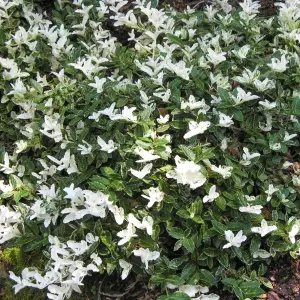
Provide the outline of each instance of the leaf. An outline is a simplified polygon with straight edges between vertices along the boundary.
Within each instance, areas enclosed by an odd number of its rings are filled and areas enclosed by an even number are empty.
[[[188,281],[189,277],[196,271],[196,265],[192,263],[188,263],[183,269],[181,275],[181,277],[187,281]]]
[[[210,287],[217,284],[217,281],[213,274],[209,271],[205,269],[202,269],[198,271],[199,275],[199,278],[204,285]]]
[[[177,211],[176,214],[182,218],[184,219],[188,219],[190,218],[190,214],[187,210],[183,209],[181,209]]]
[[[168,300],[169,298],[167,297],[170,297],[166,295],[162,295],[158,297],[157,300]]]
[[[178,37],[172,34],[168,33],[166,35],[170,42],[171,42],[178,45],[182,46],[183,44],[182,40]]]
[[[263,291],[260,287],[261,284],[257,281],[247,281],[249,282],[244,282],[239,285],[239,286],[243,293],[245,297],[255,297],[259,296],[264,293],[264,289]]]
[[[26,198],[31,195],[30,191],[24,190],[19,190],[21,191],[17,191],[13,192],[13,198],[16,203],[18,203],[22,198]]]
[[[174,285],[179,286],[184,284],[185,280],[180,277],[176,275],[170,275],[166,278],[166,282]]]
[[[239,285],[239,281],[235,280],[236,279],[230,278],[229,277],[222,280],[222,282],[223,284],[229,287],[234,287]]]
[[[119,99],[116,103],[116,108],[120,108],[124,106],[128,103],[128,98],[123,98]]]
[[[112,263],[108,262],[106,266],[108,267],[106,267],[107,273],[108,275],[112,274],[116,268],[116,263],[114,262]]]
[[[260,280],[263,285],[270,289],[274,288],[273,287],[272,283],[268,280],[261,278]]]
[[[108,167],[104,167],[100,169],[102,174],[108,177],[110,177],[110,176],[115,174],[114,170],[112,168]]]
[[[116,130],[115,135],[116,141],[120,144],[124,144],[126,141],[125,135],[123,135],[120,131]]]
[[[291,249],[291,245],[283,241],[277,241],[273,243],[272,242],[271,248],[272,248],[277,251],[282,252],[283,252],[287,251]]]
[[[153,228],[153,231],[151,237],[154,241],[155,240],[159,237],[160,231],[160,226],[157,224],[155,224]]]
[[[176,239],[182,239],[184,236],[184,231],[181,229],[177,227],[170,227],[172,228],[168,228],[167,230],[170,236]]]
[[[227,253],[225,252],[221,252],[219,256],[217,258],[219,262],[223,267],[228,268],[229,266],[229,258]]]
[[[236,296],[241,300],[243,300],[245,298],[241,289],[239,286],[235,286],[234,288],[233,286],[233,290]]]
[[[186,257],[178,257],[180,258],[175,258],[170,261],[169,264],[169,268],[173,269],[177,270],[176,269],[186,261],[187,261],[188,258]]]
[[[177,292],[172,295],[171,296],[170,300],[188,300],[192,299],[186,294],[181,292]]]
[[[243,114],[242,111],[238,110],[234,110],[233,118],[238,121],[243,122],[244,120]]]
[[[223,211],[227,210],[226,209],[226,201],[224,197],[218,197],[215,201],[217,206]]]
[[[1,28],[0,31],[0,44],[3,45],[5,43],[6,39],[6,35],[5,30]]]
[[[261,245],[261,240],[259,236],[254,236],[251,241],[250,249],[251,253],[251,254],[256,253],[259,249]]]
[[[298,96],[294,98],[292,105],[292,114],[295,115],[299,116],[300,114],[300,96]]]
[[[222,88],[218,88],[218,94],[222,100],[222,102],[223,100],[226,104],[230,102],[230,98],[231,99],[229,94],[228,91]]]
[[[194,217],[195,215],[200,216],[202,211],[203,206],[203,202],[199,200],[196,200],[196,201],[192,203],[190,209],[189,209],[191,217]]]
[[[193,252],[195,248],[195,244],[192,238],[185,238],[182,240],[182,244],[186,249],[187,250],[192,253],[193,253]]]
[[[183,241],[179,240],[175,243],[173,250],[174,251],[175,251],[179,250],[182,246],[182,242]]]
[[[36,237],[29,242],[31,243],[27,243],[24,247],[23,245],[22,249],[25,252],[30,252],[32,251],[40,248],[47,245],[48,243],[48,237],[43,238],[39,236],[40,237]]]
[[[219,251],[215,248],[209,247],[211,248],[207,248],[203,249],[203,251],[205,254],[206,255],[210,257],[217,257],[219,255]]]
[[[164,282],[166,278],[165,275],[158,274],[156,275],[152,275],[150,279],[151,282],[160,284]]]
[[[107,178],[99,176],[93,176],[89,182],[89,186],[94,189],[98,190],[102,190],[108,188],[106,187],[110,185],[110,180],[107,179]]]
[[[208,148],[202,149],[197,147],[195,150],[196,154],[196,156],[195,163],[199,163],[198,162],[206,159],[210,159],[214,157],[215,155],[214,151],[213,153],[213,148]]]
[[[186,294],[181,292],[175,292],[174,294],[170,295],[163,295],[158,297],[157,300],[188,300],[192,299]]]
[[[37,92],[41,94],[43,93],[43,89],[41,85],[36,81],[32,79],[30,79],[30,81],[33,87]]]
[[[183,152],[189,160],[194,161],[196,157],[195,153],[188,147],[184,145],[179,145],[179,147]]]
[[[160,133],[164,132],[168,130],[170,126],[169,124],[165,124],[163,125],[158,127],[156,131]]]
[[[227,230],[226,226],[219,222],[214,220],[212,220],[213,228],[214,230],[221,234],[225,234],[223,233]]]

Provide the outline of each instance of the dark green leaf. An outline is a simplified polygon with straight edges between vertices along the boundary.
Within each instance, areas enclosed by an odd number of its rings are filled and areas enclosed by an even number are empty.
[[[166,278],[166,282],[171,284],[174,285],[179,286],[184,284],[185,280],[180,277],[176,275],[170,275]]]
[[[170,236],[176,239],[180,239],[184,237],[184,231],[182,229],[175,227],[170,227],[172,228],[168,228],[167,230]]]
[[[171,42],[178,45],[182,46],[183,44],[182,40],[178,37],[172,34],[167,33],[166,35],[170,42]]]
[[[192,274],[196,271],[196,265],[193,263],[188,263],[183,269],[181,275],[182,278],[186,280],[188,280]]]
[[[292,114],[295,115],[299,116],[300,114],[300,96],[298,96],[294,98],[292,105]]]
[[[182,240],[182,244],[189,252],[193,253],[193,252],[195,248],[195,244],[192,238],[185,238]]]
[[[202,269],[198,271],[199,275],[199,278],[202,283],[206,286],[210,287],[217,284],[217,281],[214,275],[209,271],[205,269]]]
[[[264,289],[263,291],[260,287],[260,282],[256,281],[247,281],[249,282],[244,282],[239,285],[239,286],[243,293],[245,297],[255,297],[259,296],[264,293]]]

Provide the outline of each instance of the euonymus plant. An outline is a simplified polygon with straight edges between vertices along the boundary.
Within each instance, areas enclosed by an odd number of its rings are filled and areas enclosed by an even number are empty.
[[[269,263],[288,252],[293,258],[300,254],[300,242],[296,237],[300,234],[299,197],[300,177],[298,140],[300,107],[300,1],[294,0],[278,3],[278,16],[266,19],[259,17],[259,3],[245,0],[236,11],[224,0],[217,0],[200,12],[189,8],[183,12],[157,8],[157,1],[87,0],[57,1],[50,15],[26,0],[0,0],[0,6],[1,132],[2,136],[1,165],[0,243],[5,247],[19,247],[24,252],[40,251],[43,256],[44,267],[28,265],[21,274],[10,273],[16,293],[24,287],[47,289],[49,299],[59,300],[69,298],[74,290],[79,293],[85,276],[96,272],[119,275],[123,281],[129,276],[143,275],[166,292],[159,299],[184,299],[213,300],[222,299],[216,294],[223,289],[231,290],[240,299],[253,299],[263,293],[262,285],[271,286],[264,278]]]

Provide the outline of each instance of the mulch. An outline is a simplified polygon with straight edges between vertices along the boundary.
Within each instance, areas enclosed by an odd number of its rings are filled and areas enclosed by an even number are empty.
[[[269,280],[272,282],[273,288],[272,290],[268,292],[266,299],[271,300],[281,300],[285,299],[290,300],[300,300],[300,259],[295,260],[288,256],[286,256],[273,263],[269,269]]]

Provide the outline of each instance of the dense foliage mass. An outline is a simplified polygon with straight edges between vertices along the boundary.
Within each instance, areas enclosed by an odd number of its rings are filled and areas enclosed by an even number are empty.
[[[47,289],[49,299],[61,300],[70,297],[73,291],[79,293],[85,276],[93,273],[114,274],[124,279],[139,273],[167,292],[158,299],[184,299],[219,300],[216,290],[229,289],[240,299],[252,299],[263,293],[261,285],[271,286],[263,278],[269,262],[288,252],[294,257],[300,254],[300,243],[296,236],[300,234],[299,199],[300,176],[298,139],[300,107],[300,1],[294,0],[278,3],[278,16],[266,20],[258,16],[259,3],[245,0],[236,11],[224,0],[216,1],[202,11],[187,10],[179,14],[170,8],[158,9],[156,1],[137,0],[132,4],[119,0],[86,0],[58,1],[49,16],[25,0],[0,0],[1,132],[5,142],[0,150],[1,169],[0,243],[5,247],[14,247],[30,253],[38,249],[44,258],[44,266],[28,266],[19,274],[10,273],[16,293],[25,287]]]

